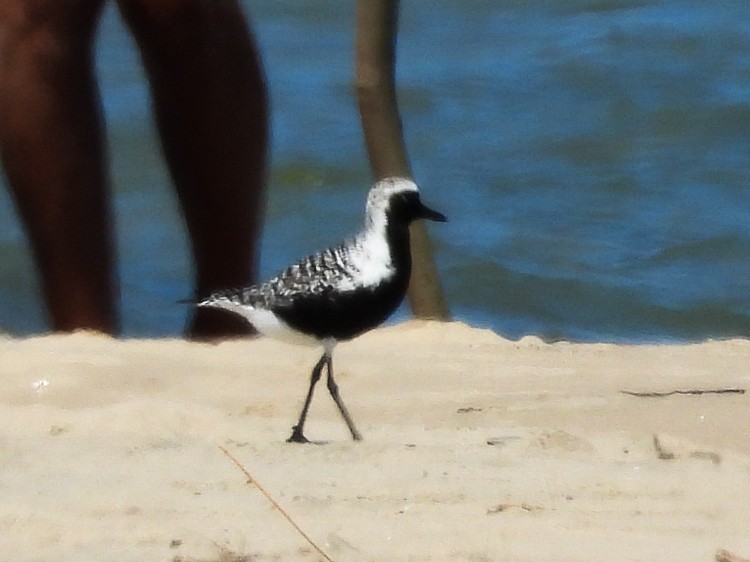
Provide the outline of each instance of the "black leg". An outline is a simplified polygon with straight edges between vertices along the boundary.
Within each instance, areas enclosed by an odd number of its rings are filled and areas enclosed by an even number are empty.
[[[303,435],[303,429],[308,410],[310,406],[315,386],[321,375],[323,365],[330,360],[327,353],[325,352],[312,371],[310,384],[306,399],[297,424],[293,428],[292,434],[287,440],[287,442],[304,443],[309,443],[308,439]],[[329,372],[330,375],[330,367]]]
[[[340,397],[337,385],[334,380],[332,366],[332,356],[327,356],[327,369],[328,373],[327,380],[327,387],[331,396],[335,402],[339,410],[345,421],[352,436],[353,440],[361,440],[361,436],[357,430],[349,413]]]

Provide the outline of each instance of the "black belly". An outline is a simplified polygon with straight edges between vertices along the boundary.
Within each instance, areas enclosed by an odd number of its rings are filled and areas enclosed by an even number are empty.
[[[407,283],[402,280],[393,280],[371,289],[367,288],[344,292],[327,291],[322,294],[310,295],[295,300],[291,305],[278,307],[273,310],[283,321],[293,328],[321,339],[332,338],[339,340],[351,339],[381,324],[396,310],[405,295]]]

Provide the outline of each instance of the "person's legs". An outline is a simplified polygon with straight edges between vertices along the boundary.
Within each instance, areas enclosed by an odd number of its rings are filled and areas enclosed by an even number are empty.
[[[40,274],[45,301],[55,330],[94,329],[112,333],[118,330],[116,307],[117,286],[113,269],[113,249],[108,197],[103,125],[93,67],[92,43],[102,0],[0,0],[0,155],[9,186],[29,238]]]
[[[254,280],[267,177],[268,101],[260,57],[240,8],[235,0],[118,0],[119,7],[140,48],[149,78],[163,149],[180,201],[190,237],[196,273],[196,293],[202,297],[215,290],[246,285]],[[232,315],[200,307],[188,329],[190,337],[201,338],[248,333],[251,328]]]

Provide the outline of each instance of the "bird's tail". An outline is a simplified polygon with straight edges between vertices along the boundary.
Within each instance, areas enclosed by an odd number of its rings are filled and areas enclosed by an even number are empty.
[[[219,303],[226,302],[231,299],[230,296],[230,291],[223,291],[221,292],[213,293],[207,296],[196,296],[180,299],[175,302],[178,304],[183,304],[197,306],[201,307],[206,306],[219,306]]]
[[[182,301],[200,307],[209,307],[229,309],[242,305],[242,289],[228,289],[215,292],[208,295]]]

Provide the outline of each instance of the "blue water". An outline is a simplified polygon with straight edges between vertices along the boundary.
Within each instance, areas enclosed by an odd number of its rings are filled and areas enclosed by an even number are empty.
[[[707,0],[546,0],[481,2],[403,2],[398,61],[399,96],[410,158],[426,202],[450,216],[449,224],[429,226],[447,299],[455,317],[514,338],[533,333],[548,339],[596,341],[672,341],[750,335],[750,4],[745,0],[714,2]],[[341,238],[358,227],[369,176],[351,84],[353,28],[352,2],[254,1],[245,2],[263,52],[272,97],[272,175],[261,259],[263,275],[271,275],[291,261]],[[151,123],[148,94],[135,47],[112,9],[103,18],[96,52],[110,140],[117,223],[124,331],[127,336],[179,335],[186,313],[173,302],[190,293],[190,269],[185,238]],[[0,330],[19,335],[47,329],[26,244],[5,191],[0,189]]]

